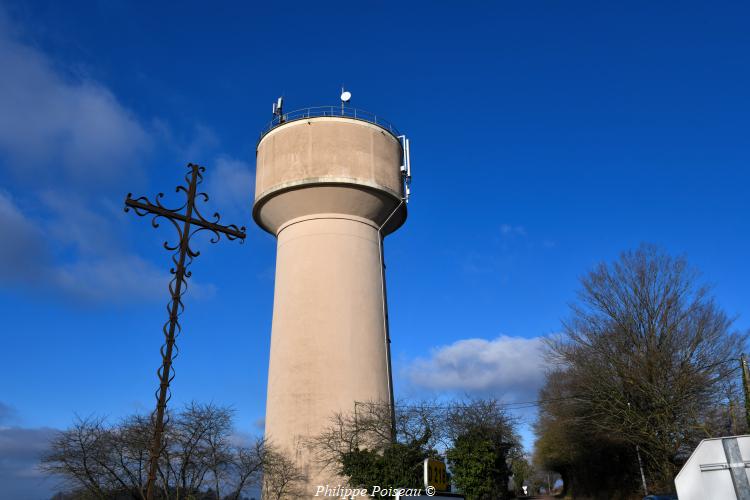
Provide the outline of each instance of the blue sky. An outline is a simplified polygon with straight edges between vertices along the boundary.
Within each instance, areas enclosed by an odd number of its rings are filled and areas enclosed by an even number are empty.
[[[647,241],[688,257],[741,330],[750,328],[748,249],[750,242],[750,137],[746,131],[750,109],[750,7],[745,2],[451,2],[181,3],[179,7],[125,2],[4,2],[0,3],[0,428],[6,443],[0,481],[40,499],[51,489],[30,467],[50,428],[65,428],[76,414],[120,416],[152,409],[161,325],[165,319],[167,254],[160,245],[170,232],[120,210],[125,194],[171,193],[190,161],[206,165],[210,202],[227,221],[248,226],[247,243],[198,244],[203,254],[195,260],[173,386],[175,405],[192,399],[233,405],[239,433],[256,434],[263,415],[273,291],[274,241],[250,220],[255,144],[276,96],[284,94],[287,109],[336,103],[342,83],[353,93],[353,105],[383,115],[411,138],[414,181],[408,224],[385,241],[397,396],[412,398],[466,394],[493,395],[513,402],[534,399],[544,371],[539,338],[557,331],[576,292],[578,278],[596,264]]]

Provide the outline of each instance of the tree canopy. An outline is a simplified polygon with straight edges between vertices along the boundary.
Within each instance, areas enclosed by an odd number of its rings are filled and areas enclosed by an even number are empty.
[[[548,344],[553,367],[539,396],[543,402],[537,424],[536,459],[542,466],[558,471],[577,493],[593,494],[599,491],[619,491],[626,495],[638,490],[641,484],[637,454],[641,455],[649,489],[661,491],[671,491],[675,474],[700,439],[732,431],[726,424],[739,404],[737,361],[747,341],[747,335],[732,331],[732,320],[714,301],[708,288],[697,283],[697,272],[690,268],[684,258],[674,258],[651,246],[644,245],[634,251],[623,253],[617,262],[599,265],[582,279],[577,301],[571,305],[571,316],[563,323],[563,334]]]
[[[450,439],[450,444],[446,452],[446,456],[454,484],[465,494],[468,500],[502,499],[509,497],[508,484],[513,460],[522,459],[520,441],[515,431],[515,420],[509,416],[498,401],[493,399],[475,399],[453,404],[448,411],[446,421],[446,430]]]
[[[279,476],[283,460],[261,438],[242,444],[233,434],[231,409],[209,404],[190,403],[179,411],[170,413],[164,436],[164,449],[159,462],[156,498],[163,499],[193,498],[203,500],[241,500],[250,487],[259,487],[262,473],[267,477]],[[50,444],[50,450],[42,459],[42,469],[63,479],[74,498],[111,499],[144,499],[149,453],[149,438],[152,434],[152,420],[146,415],[132,415],[115,424],[109,424],[102,418],[79,419],[69,429],[59,432]],[[296,476],[287,473],[282,487],[288,489]]]
[[[329,428],[311,441],[310,446],[314,449],[321,464],[348,480],[350,486],[370,489],[374,486],[405,488],[423,488],[423,461],[427,458],[447,459],[450,466],[453,482],[470,499],[504,498],[508,495],[507,488],[511,461],[520,455],[520,442],[515,429],[516,422],[507,415],[498,401],[491,399],[475,399],[444,404],[420,403],[397,405],[394,420],[389,406],[376,403],[360,403],[353,414],[338,414],[333,417]],[[395,422],[396,434],[392,433]]]

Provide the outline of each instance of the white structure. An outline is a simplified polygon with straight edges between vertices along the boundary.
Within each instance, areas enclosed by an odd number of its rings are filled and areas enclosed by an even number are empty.
[[[326,429],[335,413],[353,414],[356,402],[392,404],[393,396],[382,240],[406,221],[407,184],[409,176],[408,141],[376,117],[343,107],[312,108],[289,113],[281,111],[282,101],[274,107],[277,119],[257,144],[256,189],[253,217],[260,226],[278,239],[266,417],[266,435],[277,448],[293,459],[307,478],[305,493],[297,498],[312,498],[318,486],[342,484],[342,480],[316,462],[308,442]],[[342,93],[342,104],[352,96]]]
[[[677,476],[675,482],[677,493],[680,500],[750,500],[750,480],[748,476],[748,467],[750,467],[750,436],[744,435],[710,439],[703,440],[695,450]]]

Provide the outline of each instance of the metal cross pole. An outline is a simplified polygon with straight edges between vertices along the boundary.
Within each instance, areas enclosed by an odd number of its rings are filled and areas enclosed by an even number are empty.
[[[197,233],[206,230],[212,232],[211,243],[218,242],[222,233],[230,240],[239,239],[245,241],[245,226],[239,228],[235,225],[219,225],[220,217],[218,213],[214,213],[212,222],[202,216],[195,203],[196,198],[202,198],[204,202],[208,201],[208,195],[203,192],[197,192],[197,187],[202,181],[205,168],[198,165],[188,164],[189,173],[185,175],[186,186],[178,185],[175,192],[185,192],[186,202],[176,209],[168,209],[162,205],[161,200],[165,194],[159,192],[153,204],[144,196],[134,199],[129,192],[125,200],[125,211],[132,209],[139,216],[153,215],[152,226],[159,227],[158,219],[163,218],[172,223],[178,233],[179,243],[171,245],[165,240],[164,248],[174,252],[172,259],[175,266],[169,270],[174,276],[169,285],[171,298],[168,308],[169,318],[163,328],[166,343],[161,347],[162,364],[157,373],[160,384],[155,394],[157,401],[156,409],[152,415],[153,427],[153,436],[150,449],[149,469],[146,490],[146,500],[153,500],[159,458],[164,449],[163,436],[167,403],[172,396],[168,386],[175,376],[172,363],[177,351],[175,340],[181,329],[177,318],[184,308],[181,298],[187,287],[186,279],[190,277],[192,273],[186,269],[200,253],[190,248],[190,238]]]

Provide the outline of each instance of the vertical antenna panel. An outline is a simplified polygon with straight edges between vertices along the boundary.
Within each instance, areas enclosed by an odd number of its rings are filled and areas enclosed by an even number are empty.
[[[410,162],[410,142],[408,138],[406,138],[405,141],[405,153],[406,169],[406,173],[407,177],[410,181],[411,177]]]

